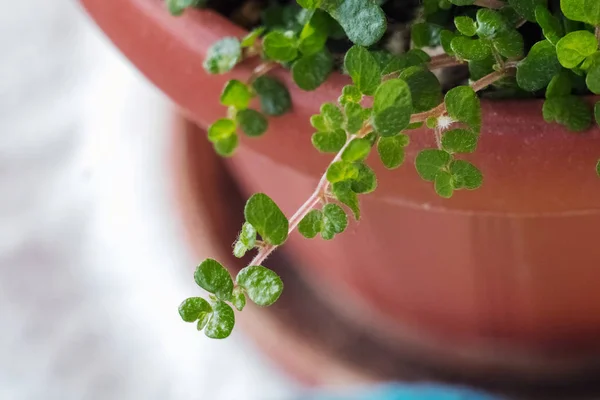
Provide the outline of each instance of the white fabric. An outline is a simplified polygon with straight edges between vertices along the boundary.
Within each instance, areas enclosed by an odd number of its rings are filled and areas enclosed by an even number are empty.
[[[196,262],[187,251],[169,197],[167,153],[170,104],[135,72],[88,20],[76,3],[68,0],[31,0],[27,1],[3,1],[0,14],[0,399],[17,400],[128,399],[173,399],[252,400],[285,399],[292,393],[292,384],[279,374],[238,334],[225,341],[210,341],[179,319],[176,310],[179,301],[197,291],[188,272]]]

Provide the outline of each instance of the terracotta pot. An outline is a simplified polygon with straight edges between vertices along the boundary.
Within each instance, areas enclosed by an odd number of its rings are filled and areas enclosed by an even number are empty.
[[[403,349],[408,355],[446,366],[460,366],[463,374],[524,371],[542,375],[583,373],[595,367],[600,353],[600,248],[595,235],[600,231],[600,183],[593,169],[600,152],[600,129],[576,135],[542,121],[540,100],[527,101],[483,102],[484,124],[480,146],[471,159],[484,172],[485,184],[479,191],[458,193],[449,201],[436,196],[430,184],[421,181],[410,164],[417,149],[433,145],[433,139],[428,131],[414,131],[407,165],[397,171],[384,171],[375,159],[370,160],[380,180],[376,193],[362,197],[363,219],[333,241],[305,240],[294,233],[286,246],[305,275],[323,289],[321,294],[362,326],[369,326],[374,334]],[[167,13],[161,0],[82,0],[83,4],[109,37],[140,70],[183,109],[188,117],[204,128],[226,112],[218,103],[219,93],[228,78],[246,79],[255,65],[249,61],[225,76],[208,76],[201,66],[208,47],[223,36],[242,36],[244,31],[211,11],[192,11],[177,19]],[[311,146],[309,118],[323,102],[336,99],[347,78],[337,74],[315,92],[303,92],[295,88],[285,70],[273,72],[292,88],[293,112],[271,120],[268,134],[257,140],[244,138],[240,150],[227,164],[246,195],[259,191],[268,193],[289,216],[311,193],[331,156],[318,154]]]

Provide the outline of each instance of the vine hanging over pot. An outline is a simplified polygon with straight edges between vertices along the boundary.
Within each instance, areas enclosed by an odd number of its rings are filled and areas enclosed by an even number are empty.
[[[256,256],[234,279],[218,261],[209,258],[198,266],[194,275],[196,283],[211,294],[208,300],[200,297],[187,298],[178,308],[183,321],[192,322],[210,338],[224,338],[230,335],[235,323],[235,314],[230,304],[241,312],[248,298],[259,306],[270,306],[283,292],[283,283],[275,273],[261,264],[296,230],[309,239],[319,236],[328,241],[345,231],[349,222],[346,207],[357,221],[361,218],[359,196],[373,192],[377,186],[376,175],[364,160],[375,148],[385,168],[394,169],[403,165],[410,132],[425,125],[435,138],[436,147],[420,149],[415,161],[416,173],[442,197],[450,198],[456,190],[475,190],[483,184],[483,176],[479,169],[461,156],[476,151],[483,121],[478,93],[500,96],[546,96],[542,111],[547,123],[558,123],[575,132],[588,130],[595,118],[600,125],[600,101],[592,110],[581,94],[600,94],[600,3],[583,0],[482,0],[424,0],[422,9],[411,27],[412,49],[398,55],[387,50],[382,40],[388,31],[386,7],[395,0],[297,0],[297,4],[279,5],[277,18],[265,18],[265,24],[256,28],[243,38],[226,37],[212,46],[203,65],[212,74],[227,73],[247,58],[259,58],[261,62],[246,82],[229,80],[223,90],[219,101],[227,108],[226,116],[214,122],[208,129],[208,137],[219,154],[230,157],[238,146],[239,132],[252,137],[262,136],[268,129],[268,119],[288,112],[293,105],[286,86],[267,73],[280,65],[288,67],[296,84],[303,90],[314,90],[322,84],[336,66],[336,54],[344,49],[342,70],[350,76],[352,84],[344,87],[338,101],[324,104],[310,122],[315,129],[311,142],[319,152],[335,154],[313,193],[289,220],[267,194],[259,193],[249,198],[244,211],[246,221],[234,246],[234,256],[243,257],[247,251],[257,250]],[[458,66],[467,67],[471,79],[444,92],[435,70]],[[211,2],[200,0],[167,0],[168,9],[177,16],[190,7],[203,6]],[[432,57],[421,48],[442,48],[443,54]],[[254,97],[259,99],[260,109],[250,108]],[[600,176],[600,160],[595,169]]]

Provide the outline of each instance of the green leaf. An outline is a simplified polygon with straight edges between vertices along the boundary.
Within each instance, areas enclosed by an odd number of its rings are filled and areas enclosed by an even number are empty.
[[[437,46],[440,42],[440,38],[441,26],[434,24],[426,22],[418,23],[412,25],[411,32],[411,38],[416,48],[428,47],[432,47]]]
[[[367,157],[370,152],[371,148],[371,144],[368,139],[360,138],[356,138],[351,141],[343,152],[341,157],[343,161],[348,162],[363,161]]]
[[[246,304],[246,297],[241,287],[235,287],[233,291],[232,296],[231,302],[234,307],[239,311],[242,311]]]
[[[412,49],[407,52],[401,55],[401,63],[404,64],[404,67],[417,66],[423,66],[430,61],[431,61],[431,57],[427,53],[420,49]]]
[[[362,194],[371,193],[376,189],[377,185],[377,181],[376,176],[373,170],[364,163],[360,162],[355,164],[358,170],[358,176],[351,180],[351,188],[355,193]]]
[[[499,34],[503,33],[509,30],[510,26],[508,22],[502,14],[496,11],[489,9],[483,8],[478,10],[476,15],[477,21],[477,35],[482,38],[490,39],[495,37]]]
[[[546,7],[542,6],[538,6],[535,10],[535,15],[537,23],[539,24],[543,31],[543,35],[548,41],[554,45],[556,45],[558,42],[565,34],[564,29],[559,19],[552,15],[552,14]]]
[[[340,104],[345,105],[348,103],[359,103],[362,99],[362,94],[359,89],[355,86],[351,85],[345,85],[342,90],[342,94],[338,100]]]
[[[213,143],[221,140],[226,139],[235,134],[236,126],[235,122],[232,119],[223,118],[214,122],[208,129],[208,139]]]
[[[344,121],[344,117],[342,112],[336,104],[332,103],[324,103],[320,109],[324,124],[326,130],[332,130],[337,129],[342,127]]]
[[[296,61],[292,67],[292,75],[295,82],[302,90],[311,91],[319,87],[327,78],[331,72],[333,67],[333,59],[330,53],[325,48],[324,50],[310,55],[306,55]]]
[[[212,306],[211,308],[211,312],[209,313],[205,312],[200,314],[198,320],[197,325],[197,329],[198,331],[202,331],[206,326],[208,322],[212,316]]]
[[[283,244],[287,240],[289,224],[288,220],[274,201],[265,194],[259,193],[254,195],[247,201],[244,212],[246,221],[252,225],[260,235],[264,241],[277,246]]]
[[[403,134],[391,137],[381,137],[377,144],[377,150],[380,158],[385,167],[389,169],[394,169],[400,166],[404,162],[405,156],[405,152],[404,148],[409,144],[409,136]]]
[[[238,110],[242,110],[248,107],[250,100],[252,96],[250,90],[245,84],[238,80],[231,80],[227,82],[227,83],[221,95],[220,102],[225,106],[232,106]]]
[[[208,302],[204,299],[199,297],[193,297],[187,299],[183,301],[179,307],[179,313],[184,322],[194,322],[200,319],[201,315],[207,313],[212,313],[212,308]]]
[[[480,102],[474,90],[468,86],[458,86],[447,92],[444,100],[448,114],[453,120],[465,123],[477,132],[480,130],[482,118]]]
[[[242,229],[239,237],[239,241],[245,245],[249,249],[253,248],[256,244],[256,240],[257,232],[253,225],[245,221],[242,227]]]
[[[306,9],[315,9],[321,6],[322,0],[297,0],[297,3],[302,7]]]
[[[453,157],[447,152],[443,150],[433,149],[427,149],[422,151],[416,156],[415,163],[416,169],[421,178],[428,181],[434,181],[437,174],[443,169],[447,168]]]
[[[409,85],[413,107],[413,112],[416,113],[427,111],[439,105],[443,97],[441,86],[435,74],[426,68],[418,66],[406,68],[400,73],[399,78],[405,81]]]
[[[364,120],[363,119],[364,114],[362,108],[359,104],[350,102],[345,105],[344,110],[346,117],[346,131],[352,134],[356,133],[362,128]]]
[[[257,39],[265,32],[266,28],[261,26],[256,28],[251,31],[245,36],[242,38],[241,43],[241,47],[244,48],[253,47],[256,42]]]
[[[229,273],[218,261],[209,258],[203,261],[196,269],[194,276],[195,282],[202,288],[207,291],[216,295],[221,300],[225,301],[230,299],[233,288],[233,282]]]
[[[577,67],[580,64],[588,57],[594,54],[598,48],[598,42],[593,34],[587,31],[576,31],[568,34],[561,39],[559,41],[556,46],[556,50],[559,61],[564,67],[569,69]]]
[[[217,301],[213,306],[213,312],[212,316],[208,322],[204,331],[207,337],[215,339],[223,339],[228,337],[231,333],[235,324],[235,317],[233,309],[227,304],[221,301]]]
[[[296,39],[290,35],[287,35],[279,31],[273,31],[264,36],[263,42],[263,50],[267,57],[273,60],[281,62],[289,62],[294,60],[298,55]]]
[[[167,6],[169,10],[172,15],[177,16],[181,15],[185,10],[185,9],[193,7],[201,6],[205,5],[206,1],[204,0],[167,0]]]
[[[243,132],[247,135],[251,137],[255,137],[263,135],[266,131],[268,127],[268,122],[266,118],[259,112],[255,110],[251,109],[246,109],[238,112],[236,118],[237,123]]]
[[[548,98],[544,103],[543,110],[543,115],[546,122],[556,122],[565,126],[570,130],[575,132],[587,130],[592,123],[592,114],[587,103],[581,97],[569,95],[568,96]]]
[[[340,182],[337,182],[332,185],[332,191],[336,198],[343,204],[349,207],[352,211],[356,220],[360,220],[360,210],[358,198],[357,194],[352,190],[352,185],[351,181],[344,181]]]
[[[366,48],[359,46],[354,46],[349,49],[344,58],[344,66],[351,78],[355,86],[365,95],[373,95],[381,80],[381,71],[379,65],[371,53]]]
[[[326,124],[325,119],[322,114],[316,114],[311,116],[310,121],[311,125],[316,129],[319,131],[327,131],[331,128]]]
[[[276,302],[283,290],[283,283],[278,275],[273,271],[262,266],[250,266],[241,270],[236,277],[237,284],[245,290],[251,300],[256,304],[260,306],[269,306]]]
[[[359,171],[355,164],[342,161],[338,161],[331,164],[327,170],[326,177],[329,182],[334,183],[354,179],[358,177]]]
[[[600,127],[600,102],[597,102],[595,105],[594,110],[594,114],[596,122]]]
[[[562,11],[567,18],[571,20],[583,22],[595,26],[600,26],[600,2],[593,0],[561,0],[561,7]]]
[[[548,0],[508,0],[509,5],[513,7],[516,12],[522,17],[526,19],[531,22],[536,22],[535,9],[539,6],[546,6]]]
[[[470,78],[472,81],[476,81],[480,79],[493,72],[494,72],[494,66],[496,62],[495,58],[491,55],[483,61],[470,61],[468,64],[470,74]]]
[[[382,136],[393,136],[399,133],[409,125],[413,107],[410,88],[405,81],[398,79],[394,79],[386,81],[380,85],[374,95],[373,108],[373,128]]]
[[[387,26],[385,14],[379,5],[372,1],[358,0],[347,0],[341,1],[333,0],[325,0],[322,6],[343,28],[350,41],[357,45],[366,46],[370,46],[378,42],[386,32]]]
[[[572,87],[572,83],[567,71],[562,71],[553,78],[547,88],[546,93],[546,98],[559,97],[567,96],[571,94]]]
[[[524,40],[522,35],[518,31],[514,30],[511,30],[506,32],[499,34],[494,38],[492,43],[497,52],[502,56],[511,59],[521,58],[524,53]]]
[[[598,176],[599,178],[600,176],[600,161],[599,159],[596,165],[596,173]]]
[[[335,235],[343,232],[346,228],[348,224],[348,218],[346,214],[342,208],[336,204],[330,203],[325,205],[323,209],[323,229],[321,232],[323,239],[328,240],[333,239]]]
[[[241,60],[242,56],[240,41],[234,37],[226,37],[213,44],[209,49],[203,65],[206,71],[211,74],[221,74],[229,71],[234,68],[237,63]]]
[[[478,134],[468,130],[460,129],[455,129],[445,132],[442,138],[442,148],[449,153],[470,153],[474,152],[477,146],[478,138]]]
[[[399,56],[390,53],[386,51],[371,51],[370,53],[374,56],[380,68],[382,76],[396,72],[400,71],[402,69],[406,66],[406,60]]]
[[[600,94],[600,63],[594,63],[588,71],[586,78],[586,84],[590,91],[595,94]]]
[[[458,36],[453,32],[448,30],[442,30],[440,34],[440,42],[443,49],[447,54],[452,56],[454,55],[454,51],[452,49],[451,43],[453,39]]]
[[[237,134],[233,134],[228,137],[214,141],[213,146],[216,152],[223,157],[227,157],[231,156],[234,152],[238,145],[239,139]]]
[[[313,209],[301,220],[298,226],[298,230],[300,234],[307,238],[311,239],[315,237],[323,228],[323,213],[319,210]]]
[[[458,36],[452,39],[451,46],[452,50],[458,58],[470,61],[480,61],[486,59],[491,53],[491,49],[487,43],[480,39],[473,39],[463,36]]]
[[[434,187],[436,193],[440,196],[444,198],[451,198],[454,190],[453,182],[453,178],[452,174],[446,171],[441,171],[435,176]]]
[[[320,10],[314,11],[314,13],[309,22],[305,24],[300,34],[299,50],[306,56],[308,56],[323,51],[327,40],[331,18],[324,12]]]
[[[450,165],[450,173],[452,174],[454,189],[464,189],[473,190],[479,188],[483,182],[483,177],[479,169],[467,161],[461,160],[455,160]]]
[[[261,105],[262,112],[268,115],[276,116],[281,115],[288,111],[291,107],[291,100],[290,95],[286,87],[281,82],[274,78],[266,76],[261,76],[254,81],[252,85],[254,89],[259,96]]]
[[[467,16],[459,16],[454,18],[454,23],[458,31],[462,34],[470,37],[475,35],[477,31],[477,25],[473,19]]]
[[[312,143],[315,148],[321,152],[328,153],[337,153],[345,144],[347,135],[343,129],[338,129],[328,132],[319,132],[315,133],[312,137]]]
[[[244,256],[249,249],[245,244],[240,241],[237,241],[234,246],[234,248],[233,253],[235,257],[240,258],[244,257]]]
[[[545,88],[549,83],[553,77],[561,71],[561,66],[558,60],[555,47],[549,42],[545,40],[533,45],[526,58],[517,65],[517,73],[516,77],[518,85],[524,90],[532,92]]]

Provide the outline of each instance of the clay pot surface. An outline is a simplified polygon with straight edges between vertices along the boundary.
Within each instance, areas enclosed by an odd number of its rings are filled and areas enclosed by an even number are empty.
[[[376,170],[380,185],[375,192],[362,198],[363,219],[333,241],[305,240],[294,233],[286,246],[305,275],[323,289],[322,294],[359,324],[368,324],[379,337],[413,348],[425,349],[439,359],[460,360],[467,365],[520,366],[551,373],[557,369],[578,369],[582,360],[594,362],[600,350],[600,246],[596,243],[600,227],[600,183],[593,168],[600,154],[600,131],[597,127],[583,134],[573,134],[543,120],[540,100],[483,101],[484,125],[478,150],[467,158],[481,169],[486,180],[481,190],[458,192],[449,201],[436,196],[430,183],[421,181],[411,164],[418,149],[435,146],[430,131],[414,130],[405,165],[394,172],[383,169],[374,154],[368,162]],[[192,11],[177,19],[168,14],[161,0],[82,0],[91,15],[131,62],[181,107],[189,118],[204,128],[226,113],[217,100],[227,79],[247,79],[256,63],[246,62],[227,75],[207,75],[201,65],[211,44],[226,36],[242,37],[246,32],[212,11]],[[315,92],[302,92],[294,86],[286,70],[273,71],[292,90],[293,112],[270,120],[270,131],[260,139],[244,138],[237,154],[227,163],[246,196],[254,192],[268,193],[290,216],[311,193],[332,156],[320,154],[311,147],[309,118],[323,102],[335,100],[348,79],[336,73]]]

